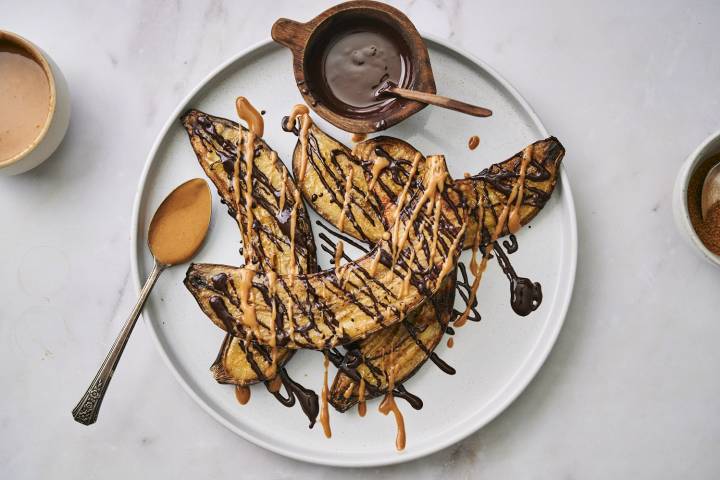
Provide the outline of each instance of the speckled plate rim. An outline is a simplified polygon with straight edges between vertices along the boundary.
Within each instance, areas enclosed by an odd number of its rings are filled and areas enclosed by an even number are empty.
[[[250,442],[278,454],[298,460],[321,465],[347,467],[373,467],[403,463],[429,455],[455,444],[482,428],[498,416],[521,394],[543,365],[554,345],[564,322],[571,300],[575,281],[577,260],[577,223],[573,197],[566,171],[563,164],[558,188],[562,190],[562,200],[568,210],[569,225],[567,225],[568,241],[566,255],[567,269],[567,289],[557,291],[553,303],[557,302],[560,315],[543,330],[525,363],[505,386],[501,396],[494,398],[484,415],[476,415],[460,429],[430,447],[416,449],[411,452],[361,460],[338,460],[330,456],[308,456],[263,440],[232,424],[220,413],[212,408],[188,383],[163,347],[155,321],[142,317],[164,362],[189,396],[219,423]],[[179,103],[158,135],[147,158],[138,183],[139,187],[134,202],[131,229],[131,269],[136,291],[140,292],[144,279],[140,277],[139,265],[142,254],[138,233],[140,213],[148,175],[164,139],[179,117],[188,108],[189,102],[214,79],[234,63],[273,43],[269,38],[251,46],[227,60],[212,71]],[[432,35],[420,32],[424,39],[458,55],[486,72],[505,89],[522,107],[541,133],[547,138],[548,132],[535,112],[517,90],[492,68],[468,52]]]

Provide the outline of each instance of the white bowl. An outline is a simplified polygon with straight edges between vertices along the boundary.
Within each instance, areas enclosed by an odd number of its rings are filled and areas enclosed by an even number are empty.
[[[57,148],[65,135],[68,127],[70,115],[70,97],[66,81],[59,68],[49,56],[39,48],[24,38],[10,32],[0,30],[0,39],[8,40],[19,46],[32,55],[37,62],[42,66],[48,78],[50,86],[50,111],[43,129],[36,139],[23,151],[11,158],[0,161],[0,176],[10,176],[25,172],[37,166],[47,159]]]
[[[716,266],[720,267],[720,256],[713,253],[703,244],[692,225],[688,211],[687,193],[689,180],[698,164],[709,156],[720,153],[720,130],[705,139],[697,148],[685,161],[678,174],[675,184],[673,195],[673,211],[677,227],[681,234],[694,248],[703,258]]]

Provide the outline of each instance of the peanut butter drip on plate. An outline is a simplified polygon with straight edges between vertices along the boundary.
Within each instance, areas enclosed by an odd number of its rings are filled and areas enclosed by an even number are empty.
[[[308,161],[308,144],[309,130],[312,124],[312,121],[309,115],[308,107],[302,104],[298,104],[293,107],[287,119],[286,128],[287,130],[291,130],[295,125],[298,118],[300,119],[299,135],[298,135],[301,147],[301,160],[298,173],[298,182],[302,182],[304,179]]]
[[[328,438],[331,438],[332,434],[331,430],[329,417],[328,398],[329,393],[328,382],[328,373],[329,361],[326,351],[324,354],[324,367],[323,386],[321,394],[322,398],[322,405],[319,420],[323,428],[324,435]]]
[[[366,389],[366,385],[364,377],[361,377],[358,392],[358,414],[362,417],[366,416],[367,407],[365,399]]]
[[[345,218],[349,214],[348,210],[350,207],[351,197],[353,184],[352,183],[354,172],[352,168],[348,175],[345,186],[343,205],[339,215],[338,224],[337,222],[338,228],[341,232],[344,231]]]
[[[523,149],[519,175],[509,195],[501,213],[498,218],[495,228],[487,245],[486,249],[479,266],[475,260],[475,254],[479,240],[476,239],[473,246],[473,256],[470,267],[471,271],[475,277],[470,289],[470,293],[465,311],[454,323],[454,327],[462,327],[467,321],[472,310],[472,306],[475,300],[482,276],[487,266],[494,242],[498,239],[508,222],[511,207],[518,210],[522,199],[519,195],[521,191],[524,192],[524,187],[525,173],[532,158],[533,144]],[[482,216],[478,220],[479,225],[482,225]],[[481,207],[479,211],[480,216],[484,213]],[[513,205],[517,198],[520,200]],[[518,226],[519,224],[519,215],[515,214],[518,216]],[[480,228],[477,235],[480,235]],[[508,227],[511,232],[513,231]]]
[[[387,392],[378,409],[383,415],[388,415],[391,411],[394,414],[397,428],[396,441],[396,449],[399,451],[404,450],[406,443],[406,434],[404,421],[402,413],[397,405],[393,394],[394,384],[394,369],[392,369],[389,376]]]
[[[454,344],[454,340],[451,336],[447,341],[447,347],[449,348],[453,348]]]
[[[468,148],[471,150],[475,150],[478,146],[480,142],[480,140],[479,136],[475,135],[474,135],[469,138],[468,143]]]
[[[247,404],[251,396],[251,391],[249,387],[241,385],[237,385],[235,391],[235,395],[238,402],[242,405]]]

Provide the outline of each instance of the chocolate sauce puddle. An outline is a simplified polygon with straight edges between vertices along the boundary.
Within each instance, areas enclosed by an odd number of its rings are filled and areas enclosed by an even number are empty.
[[[537,309],[540,305],[542,301],[542,290],[539,282],[532,282],[529,278],[523,277],[519,277],[512,266],[508,257],[496,241],[494,247],[494,251],[497,257],[498,263],[510,282],[510,292],[511,296],[510,301],[513,311],[521,316],[526,316]]]

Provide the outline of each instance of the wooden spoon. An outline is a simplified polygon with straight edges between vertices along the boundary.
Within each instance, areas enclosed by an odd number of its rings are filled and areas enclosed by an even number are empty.
[[[161,273],[168,267],[189,261],[201,246],[207,233],[211,215],[211,193],[206,181],[198,178],[184,183],[171,192],[164,200],[157,210],[151,221],[148,236],[148,244],[154,259],[154,266],[141,291],[139,299],[88,389],[72,412],[74,420],[87,426],[95,423],[105,394],[124,349],[150,292]]]
[[[388,96],[399,97],[445,108],[478,117],[487,117],[492,115],[492,111],[486,108],[470,104],[457,100],[435,94],[401,88],[392,82],[386,80],[375,93],[375,97]]]
[[[704,220],[709,210],[715,203],[720,202],[720,162],[712,167],[706,176],[703,184],[701,196],[701,214]]]

